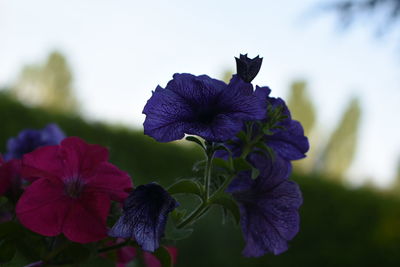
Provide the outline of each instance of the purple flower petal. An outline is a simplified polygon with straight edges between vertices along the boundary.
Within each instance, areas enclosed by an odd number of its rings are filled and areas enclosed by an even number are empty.
[[[198,135],[209,141],[225,141],[233,137],[236,133],[240,131],[244,121],[259,119],[265,116],[266,109],[266,105],[265,101],[256,97],[252,91],[252,86],[234,77],[229,85],[227,85],[221,81],[213,79],[205,75],[197,76],[189,74],[174,74],[173,79],[167,85],[165,89],[158,86],[144,108],[143,113],[147,115],[144,124],[144,132],[155,139],[160,142],[167,142],[183,138],[184,134]]]
[[[109,233],[110,236],[123,238],[133,238],[141,246],[143,250],[153,252],[159,247],[159,242],[164,233],[168,213],[175,209],[179,205],[160,185],[151,182],[150,184],[138,186],[129,196],[125,201],[123,214],[112,228]]]
[[[50,145],[56,145],[60,143],[65,137],[65,135],[59,127],[55,124],[48,124],[45,128],[41,130],[27,129],[20,132],[17,137],[10,138],[7,143],[7,152],[4,156],[5,160],[18,159],[22,158],[23,155],[32,151],[39,147]]]
[[[275,128],[271,129],[272,134],[264,135],[263,140],[277,155],[288,161],[296,160],[304,158],[306,153],[309,149],[309,143],[307,138],[304,134],[302,125],[297,121],[292,119],[290,112],[284,101],[282,99],[269,97],[271,90],[267,87],[259,87],[257,86],[254,94],[257,98],[262,99],[268,103],[272,109],[281,108],[281,114],[287,117],[278,123]],[[227,145],[228,148],[232,151],[233,157],[239,157],[242,152],[243,143],[238,137],[233,137]],[[257,136],[261,130],[258,125],[254,125],[252,130],[253,136]],[[224,151],[221,151],[216,154],[216,157],[227,158],[228,153]],[[265,116],[259,120],[263,122],[268,122],[269,118]],[[246,128],[242,126],[242,130],[246,132]]]
[[[285,160],[278,157],[273,161],[270,161],[263,174],[252,181],[250,172],[241,172],[232,182],[227,189],[239,204],[241,216],[241,226],[246,245],[243,251],[244,256],[249,257],[259,257],[267,253],[279,254],[287,250],[287,241],[291,240],[297,233],[299,229],[299,218],[298,209],[302,203],[301,193],[297,184],[287,179],[290,172],[289,166]]]

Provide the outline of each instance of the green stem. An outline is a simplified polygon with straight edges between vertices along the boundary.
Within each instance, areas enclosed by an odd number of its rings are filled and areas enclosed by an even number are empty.
[[[237,174],[238,173],[233,173],[228,177],[227,177],[225,181],[223,183],[213,194],[210,199],[211,204],[213,199],[213,198],[222,192],[225,191],[225,190],[228,186],[232,180]]]
[[[125,241],[117,244],[115,245],[110,246],[102,248],[97,250],[98,253],[102,253],[117,249],[118,249],[127,245],[131,242],[130,241],[129,239]]]
[[[207,211],[209,207],[210,203],[209,204],[210,192],[211,174],[213,157],[214,155],[214,144],[208,144],[205,150],[206,158],[206,164],[204,174],[204,189],[205,187],[204,193],[202,198],[202,202],[190,215],[177,225],[178,229],[182,228],[192,223],[193,222]]]
[[[212,149],[209,154],[208,152],[206,156],[207,158],[204,175],[204,180],[205,188],[204,197],[204,202],[207,202],[209,198],[210,192],[211,171],[212,167],[212,163],[214,152]]]
[[[204,210],[208,207],[208,203],[206,202],[202,202],[202,204],[197,207],[190,215],[176,226],[179,230],[180,229],[188,225],[194,221],[201,213],[202,215],[203,210]]]

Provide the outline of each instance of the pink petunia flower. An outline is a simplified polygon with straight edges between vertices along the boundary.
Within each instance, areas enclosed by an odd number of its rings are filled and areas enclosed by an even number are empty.
[[[0,156],[0,196],[5,194],[10,191],[11,191],[12,198],[13,197],[18,197],[20,193],[21,189],[21,181],[20,176],[21,166],[21,162],[19,159],[15,159],[8,161],[4,161],[1,155]]]
[[[23,177],[33,182],[25,191],[18,202],[16,208],[17,217],[24,226],[33,231],[45,236],[55,236],[63,233],[69,240],[80,243],[95,242],[107,236],[106,219],[109,213],[111,200],[122,202],[127,196],[132,187],[131,179],[127,174],[108,162],[108,150],[102,146],[88,144],[78,137],[70,137],[63,140],[60,145],[42,147],[30,153],[24,155],[23,160],[22,173]]]
[[[144,261],[147,267],[161,267],[161,263],[157,258],[157,257],[152,254],[148,252],[144,251],[143,253]],[[173,266],[174,265],[176,264],[177,252],[177,248],[173,247],[166,247],[166,248],[172,259]]]
[[[136,249],[138,248],[130,247],[124,247],[117,251],[117,260],[116,267],[124,267],[136,257]],[[150,253],[145,251],[143,251],[143,260],[146,267],[161,267],[161,264],[157,257]],[[176,263],[177,253],[177,248],[173,247],[165,247],[170,255],[172,259],[173,265],[177,264]]]
[[[130,246],[124,246],[116,251],[116,267],[125,267],[138,256],[137,253],[138,249],[140,253],[143,258],[143,262],[146,267],[161,267],[161,262],[152,253],[144,251],[139,248],[137,248]],[[173,266],[176,264],[177,256],[177,247],[165,247],[169,254],[172,259]],[[119,244],[126,240],[119,238],[114,242],[108,242],[107,245]],[[100,254],[100,256],[107,258],[107,253]]]

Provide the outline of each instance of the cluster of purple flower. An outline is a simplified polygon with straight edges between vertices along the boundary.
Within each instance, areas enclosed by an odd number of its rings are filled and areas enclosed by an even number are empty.
[[[251,82],[260,70],[262,59],[258,57],[251,59],[242,54],[237,61],[237,72],[228,84],[205,75],[175,74],[165,89],[158,86],[142,111],[146,116],[143,132],[160,142],[169,142],[191,135],[201,137],[203,141],[193,136],[186,139],[197,142],[205,150],[204,183],[196,181],[183,181],[192,185],[199,190],[180,190],[178,193],[195,193],[200,196],[201,204],[185,218],[173,222],[176,230],[189,226],[206,213],[211,205],[223,203],[218,198],[228,197],[240,214],[240,223],[246,244],[243,254],[248,257],[258,257],[268,253],[278,254],[287,250],[287,241],[292,239],[299,230],[299,208],[302,203],[302,197],[298,185],[289,179],[291,172],[291,161],[304,158],[310,146],[300,123],[292,119],[284,100],[270,96],[271,90],[267,87],[253,87]],[[15,206],[15,214],[21,224],[32,231],[45,236],[57,236],[62,234],[69,240],[79,243],[97,242],[109,236],[117,238],[113,242],[115,248],[121,248],[132,239],[147,253],[158,249],[166,227],[168,215],[180,205],[170,194],[176,193],[170,187],[168,191],[155,183],[133,187],[130,175],[108,162],[108,150],[102,146],[89,144],[77,137],[67,137],[54,123],[41,130],[25,130],[16,137],[9,139],[4,159],[0,157],[0,195],[6,195]],[[122,214],[110,230],[107,225],[107,219],[110,213],[111,201],[124,203]],[[219,171],[223,181],[211,189],[213,161],[216,157],[227,163]],[[13,218],[0,210],[0,222]],[[130,260],[136,252],[122,248],[119,253],[128,252]],[[108,249],[99,249],[102,253]]]
[[[260,70],[262,59],[258,57],[251,59],[242,54],[237,60],[237,74],[233,76],[229,84],[211,78],[205,75],[195,76],[188,74],[175,74],[164,90],[158,86],[142,111],[147,115],[144,124],[144,132],[160,142],[165,142],[181,139],[185,134],[200,136],[209,144],[218,144],[224,150],[217,150],[214,156],[226,159],[245,158],[252,166],[253,170],[243,170],[237,173],[226,189],[238,203],[241,217],[240,221],[246,244],[243,254],[249,257],[257,257],[269,252],[279,254],[287,249],[287,241],[292,239],[297,233],[299,228],[299,218],[298,209],[302,203],[302,197],[297,184],[289,179],[291,171],[291,161],[304,158],[309,148],[308,140],[304,135],[302,125],[297,121],[293,120],[283,99],[270,97],[270,88],[256,86],[255,91],[251,82]],[[252,177],[255,168],[257,176]]]

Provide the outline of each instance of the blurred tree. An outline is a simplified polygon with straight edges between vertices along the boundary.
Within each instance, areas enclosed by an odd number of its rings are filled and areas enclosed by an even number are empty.
[[[316,120],[316,114],[314,105],[307,91],[307,85],[306,81],[302,80],[297,80],[292,83],[290,93],[288,99],[288,106],[294,119],[300,121],[304,128],[305,134],[308,137],[313,128]]]
[[[12,94],[21,101],[29,105],[38,106],[51,110],[59,112],[76,113],[78,110],[78,102],[74,95],[72,85],[73,77],[68,63],[65,57],[59,52],[51,52],[44,64],[35,64],[24,66],[15,84],[12,89]]]
[[[400,188],[400,160],[399,160],[397,165],[396,180],[397,182],[398,180],[399,186]]]
[[[222,79],[225,83],[229,83],[231,79],[233,74],[234,74],[233,71],[229,70],[227,70],[223,73],[222,78]]]
[[[391,189],[391,191],[395,193],[396,195],[400,196],[400,158],[397,164],[397,167],[393,183]]]
[[[341,120],[332,134],[322,154],[320,165],[320,170],[328,176],[335,179],[343,179],[345,173],[350,166],[354,158],[357,146],[357,139],[361,114],[361,110],[358,98],[353,98],[350,102],[341,119]]]
[[[316,150],[318,138],[317,139],[313,130],[315,125],[316,119],[316,114],[315,107],[309,94],[307,90],[307,82],[304,80],[295,80],[290,86],[290,90],[288,98],[288,106],[291,112],[293,118],[299,121],[302,125],[304,129],[305,133],[309,140],[311,149],[308,151],[306,159],[294,162],[294,166],[295,170],[303,173],[307,173],[311,172],[314,168],[318,153],[317,148]]]
[[[382,23],[379,28],[379,33],[384,33],[388,31],[388,26],[391,26],[397,23],[400,19],[400,0],[339,0],[332,3],[328,4],[328,9],[337,11],[341,18],[341,22],[344,26],[348,26],[352,22],[361,15],[369,15],[365,17],[369,20],[371,20],[371,15],[380,15]]]

